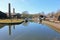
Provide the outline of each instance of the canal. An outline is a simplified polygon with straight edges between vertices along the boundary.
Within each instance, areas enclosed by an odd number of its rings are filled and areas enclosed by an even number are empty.
[[[25,23],[25,22],[21,24],[11,25],[6,25],[0,24],[0,40],[60,40],[60,33],[55,30],[44,24],[40,24],[35,22],[29,22]]]

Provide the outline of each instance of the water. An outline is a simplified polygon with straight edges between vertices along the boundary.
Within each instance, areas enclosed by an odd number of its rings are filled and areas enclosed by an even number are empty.
[[[24,23],[16,25],[4,25],[0,24],[0,40],[60,40],[60,33],[56,31],[48,26],[44,24],[41,24],[33,22],[26,22],[28,23]]]

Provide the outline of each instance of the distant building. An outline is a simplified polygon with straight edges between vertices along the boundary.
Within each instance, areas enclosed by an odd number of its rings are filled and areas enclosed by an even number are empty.
[[[11,14],[11,18],[12,18],[17,14],[12,13]],[[9,13],[6,12],[8,19],[9,17]]]
[[[4,13],[0,11],[0,19],[6,19],[7,18],[7,14]]]

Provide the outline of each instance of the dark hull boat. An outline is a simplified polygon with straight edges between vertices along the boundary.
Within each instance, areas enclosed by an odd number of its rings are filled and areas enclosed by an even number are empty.
[[[25,20],[25,22],[28,22],[28,20]]]

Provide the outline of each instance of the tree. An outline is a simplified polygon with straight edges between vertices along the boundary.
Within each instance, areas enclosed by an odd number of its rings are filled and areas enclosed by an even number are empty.
[[[47,16],[51,18],[53,18],[55,13],[53,12],[50,13],[49,12]]]
[[[60,11],[59,9],[56,13],[57,20],[60,21]]]
[[[26,11],[22,12],[23,19],[24,18],[28,18],[29,16],[29,15],[28,11]]]

